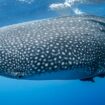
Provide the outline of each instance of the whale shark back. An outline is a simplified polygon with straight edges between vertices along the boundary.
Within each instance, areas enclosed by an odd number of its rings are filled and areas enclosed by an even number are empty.
[[[0,73],[1,75],[13,78],[26,79],[46,80],[51,79],[49,80],[56,79],[82,79],[91,78],[99,75],[104,74],[105,52],[105,19],[100,17],[90,16],[71,16],[66,17],[61,17],[57,18],[40,20],[21,23],[0,28]]]

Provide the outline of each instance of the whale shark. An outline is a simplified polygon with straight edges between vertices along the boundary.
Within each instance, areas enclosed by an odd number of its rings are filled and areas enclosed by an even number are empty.
[[[51,18],[39,20],[35,20],[16,24],[2,27],[0,29],[0,75],[3,76],[10,78],[17,79],[22,80],[20,79],[29,80],[74,80],[78,79],[84,81],[93,81],[94,83],[94,77],[104,77],[105,75],[105,18],[103,17],[91,16],[84,15],[86,16],[68,16]]]

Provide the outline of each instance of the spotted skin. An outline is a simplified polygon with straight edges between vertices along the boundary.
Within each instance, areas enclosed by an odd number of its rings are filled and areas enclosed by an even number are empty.
[[[92,16],[73,16],[71,17],[62,17],[58,18],[41,20],[35,21],[26,22],[14,25],[7,26],[2,28],[0,28],[0,75],[13,78],[26,79],[31,79],[32,76],[35,79],[81,79],[94,77],[100,74],[104,74],[105,72],[104,68],[105,62],[105,22],[104,18]],[[42,77],[40,76],[43,75]]]

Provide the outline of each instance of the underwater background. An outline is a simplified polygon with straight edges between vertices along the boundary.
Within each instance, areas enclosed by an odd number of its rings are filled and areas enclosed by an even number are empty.
[[[26,80],[19,80],[7,78],[0,76],[0,105],[105,105],[105,79],[98,78],[95,78],[95,83],[87,82],[82,82],[79,80],[60,80],[46,81]],[[33,20],[51,18],[61,16],[82,15],[93,15],[105,17],[105,0],[0,0],[0,27],[17,23]]]

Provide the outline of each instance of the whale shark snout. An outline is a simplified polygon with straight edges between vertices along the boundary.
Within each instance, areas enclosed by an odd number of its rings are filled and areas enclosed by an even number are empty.
[[[26,22],[18,24],[8,26],[0,28],[0,75],[12,78],[21,79],[47,80],[62,79],[64,80],[71,79],[92,80],[93,82],[92,78],[97,76],[104,77],[105,73],[105,19],[101,17],[91,16],[71,16],[66,17],[63,17],[33,21]]]

